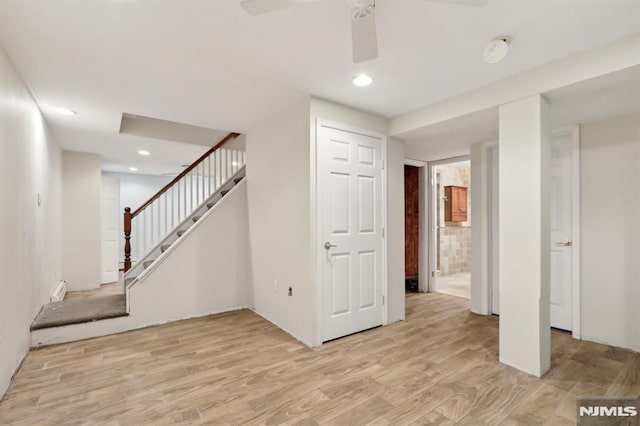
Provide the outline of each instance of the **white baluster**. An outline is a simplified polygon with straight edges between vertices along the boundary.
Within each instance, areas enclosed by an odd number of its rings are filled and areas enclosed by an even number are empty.
[[[131,253],[131,258],[132,262],[137,260],[137,255],[138,251],[137,248],[139,244],[139,234],[138,217],[134,217],[131,222],[132,226],[131,234],[134,237],[130,239]]]
[[[154,243],[154,246],[159,239],[162,234],[162,203],[160,197],[158,200],[156,212],[157,216],[156,223],[157,234],[156,232]]]
[[[202,171],[201,178],[201,203],[199,204],[202,204],[206,198],[206,188],[205,184],[206,168],[206,164],[204,160],[203,160],[201,164]]]
[[[171,197],[171,218],[170,225],[169,229],[174,229],[175,225],[175,185],[170,189]]]
[[[194,210],[196,206],[200,205],[200,178],[199,180],[200,174],[200,165],[195,166],[196,176],[196,186],[195,191],[196,189],[195,199],[195,203],[192,207],[192,210]]]
[[[215,180],[216,184],[215,185],[216,191],[218,190],[220,186],[221,174],[221,156],[220,154],[221,150],[217,150],[219,151],[216,151],[216,162],[215,160],[216,166],[216,170],[215,175],[216,173]]]
[[[207,167],[208,171],[207,176],[208,186],[207,199],[213,192],[212,188],[211,171],[211,156],[210,154],[207,158]]]
[[[163,236],[167,234],[169,230],[168,227],[169,223],[168,222],[168,197],[169,193],[168,191],[163,194],[164,216],[164,222],[163,233],[162,231]]]
[[[154,234],[155,234],[154,230],[155,226],[154,217],[154,209],[155,201],[148,207],[149,213],[149,243],[148,247],[150,248],[153,247],[154,239]],[[145,249],[145,253],[149,252]]]
[[[191,171],[189,174],[189,182],[190,196],[190,200],[189,209],[187,215],[188,217],[191,213],[193,208],[194,199],[193,180],[193,174]]]

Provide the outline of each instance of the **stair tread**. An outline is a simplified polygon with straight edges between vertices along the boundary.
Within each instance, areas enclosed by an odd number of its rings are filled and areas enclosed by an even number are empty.
[[[170,243],[169,245],[162,245],[161,247],[161,251],[164,252],[170,248],[171,247]]]
[[[143,264],[143,266],[145,269],[149,267],[155,260],[148,260],[150,261],[145,261]]]
[[[201,219],[201,216],[195,216],[192,218],[193,222],[196,222]]]
[[[119,317],[129,315],[126,311],[126,298],[124,294],[119,294],[107,296],[81,299],[72,299],[46,304],[31,326],[31,330],[35,330],[89,322]]]
[[[185,235],[183,234],[186,233],[186,230],[178,230],[177,233],[178,237],[179,236]]]

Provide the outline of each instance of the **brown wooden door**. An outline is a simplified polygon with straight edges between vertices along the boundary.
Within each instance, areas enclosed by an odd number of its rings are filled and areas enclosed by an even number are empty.
[[[404,172],[405,174],[405,278],[417,278],[419,267],[419,168],[412,166],[405,166]]]

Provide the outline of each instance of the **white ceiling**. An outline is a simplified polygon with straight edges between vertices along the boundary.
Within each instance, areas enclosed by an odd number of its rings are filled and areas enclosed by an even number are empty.
[[[620,115],[635,113],[640,111],[640,65],[551,91],[544,94],[550,105],[551,127],[555,129],[609,118]],[[480,142],[498,141],[498,108],[495,107],[423,128],[400,135],[406,144],[405,157],[423,161],[429,161],[469,154],[471,145]]]
[[[391,117],[583,50],[632,34],[640,30],[640,2],[636,0],[493,0],[483,9],[414,0],[377,0],[376,5],[380,58],[356,66],[351,63],[349,8],[347,0],[325,0],[259,17],[250,17],[239,7],[239,0],[116,0],[94,1],[60,0],[0,0],[0,40],[37,100],[55,134],[66,149],[101,153],[106,164],[123,168],[142,145],[153,152],[148,164],[164,162],[168,165],[186,162],[171,151],[185,144],[118,134],[121,112],[135,114],[216,129],[246,131],[252,124],[307,94],[311,94]],[[503,34],[513,36],[511,54],[501,64],[489,65],[482,62],[482,51],[486,41]],[[364,70],[376,80],[366,89],[352,87],[351,77]],[[57,116],[51,110],[58,105],[78,111],[75,117]],[[205,147],[189,145],[184,157],[195,158]]]

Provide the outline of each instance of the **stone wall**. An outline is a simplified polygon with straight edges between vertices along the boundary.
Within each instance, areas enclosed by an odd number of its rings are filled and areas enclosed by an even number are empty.
[[[471,216],[470,189],[470,160],[456,163],[446,164],[437,166],[440,201],[438,207],[440,256],[439,261],[439,272],[441,276],[471,271],[471,225],[470,220]],[[468,188],[467,216],[468,222],[444,222],[444,187],[451,185],[460,186]]]
[[[440,265],[440,276],[449,275],[464,272],[469,272],[471,268],[471,227],[445,227],[440,229],[440,254],[441,258]]]

